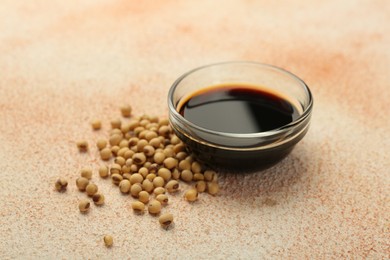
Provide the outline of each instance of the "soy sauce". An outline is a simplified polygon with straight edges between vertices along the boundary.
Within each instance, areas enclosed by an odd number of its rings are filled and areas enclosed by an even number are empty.
[[[281,95],[257,87],[242,85],[220,85],[203,89],[181,100],[177,106],[178,111],[185,119],[198,126],[206,129],[225,133],[248,134],[268,131],[280,128],[296,120],[300,115],[298,110],[294,105]],[[203,162],[210,167],[222,171],[226,170],[236,172],[266,169],[278,162],[290,153],[296,143],[305,135],[307,128],[301,131],[295,138],[274,147],[265,149],[247,149],[241,150],[227,149],[218,145],[209,145],[196,139],[196,137],[185,134],[178,128],[174,128],[175,133],[187,146],[188,150],[194,154],[198,160]],[[232,147],[240,148],[239,143],[235,143],[236,139],[230,138],[227,144]],[[206,140],[212,144],[217,140]],[[193,134],[197,134],[196,129]]]
[[[290,123],[299,117],[297,109],[287,100],[277,94],[260,89],[251,88],[247,86],[233,85],[203,90],[189,97],[182,105],[179,109],[179,113],[189,121],[198,126],[215,131],[229,133],[238,133],[242,134],[263,132],[279,128]]]

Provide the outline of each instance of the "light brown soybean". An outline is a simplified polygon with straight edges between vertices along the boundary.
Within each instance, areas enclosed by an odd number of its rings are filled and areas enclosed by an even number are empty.
[[[119,188],[121,192],[127,194],[125,193],[129,193],[131,186],[131,184],[129,180],[125,179],[123,179],[119,184]]]
[[[76,184],[77,188],[81,191],[85,191],[86,188],[89,183],[89,180],[87,178],[83,177],[80,177],[76,179]]]
[[[88,151],[88,145],[87,141],[83,140],[79,140],[81,141],[77,141],[76,144],[78,148],[79,152],[84,152]]]
[[[188,155],[190,156],[187,156],[185,160],[189,161],[191,164],[195,161],[193,156],[192,155]]]
[[[93,183],[89,183],[86,187],[85,190],[88,196],[92,196],[97,193],[98,189],[98,186],[97,185]]]
[[[146,145],[143,149],[143,153],[148,157],[149,157],[153,156],[155,152],[155,148],[154,147],[150,145]]]
[[[145,208],[145,204],[140,201],[135,201],[131,203],[132,208],[134,212],[139,214],[144,212]]]
[[[147,179],[145,179],[142,183],[142,189],[148,192],[149,193],[150,193],[154,190],[154,186],[152,182]]]
[[[150,116],[149,120],[151,120],[149,121],[158,125],[159,119],[159,117],[157,116]]]
[[[118,146],[122,149],[123,148],[128,148],[128,140],[124,139],[122,139],[119,144]]]
[[[134,146],[136,146],[138,144],[139,140],[139,138],[135,137],[131,137],[133,138],[130,138],[128,143],[129,147]]]
[[[139,191],[138,197],[139,201],[145,204],[147,204],[149,201],[149,197],[150,199],[149,193],[145,191],[141,191],[140,193]]]
[[[126,134],[125,132],[124,138],[128,140],[133,137],[133,133],[131,132],[127,132]]]
[[[133,197],[138,197],[140,192],[144,189],[143,188],[141,185],[142,184],[136,183],[132,185],[131,184],[130,193]]]
[[[162,164],[166,158],[165,154],[162,152],[157,152],[155,153],[153,158],[155,163],[160,164]]]
[[[100,152],[101,159],[104,160],[109,160],[111,158],[112,154],[111,149],[109,148],[103,148]]]
[[[79,208],[80,212],[84,213],[88,211],[90,207],[90,204],[89,200],[85,199],[83,199],[79,201]]]
[[[113,237],[110,235],[105,235],[103,239],[104,243],[106,247],[112,247],[113,243]]]
[[[179,162],[178,168],[183,171],[184,170],[191,170],[191,163],[187,160],[183,160]]]
[[[138,173],[142,175],[143,178],[146,178],[147,174],[148,176],[149,171],[146,165],[146,162],[143,167],[139,168]]]
[[[129,166],[125,165],[123,165],[122,168],[121,173],[122,171],[122,175],[125,173],[130,173],[131,172],[131,168]]]
[[[145,138],[147,141],[153,140],[152,139],[157,137],[158,135],[156,132],[152,131],[151,132],[150,130],[146,133]]]
[[[183,170],[181,173],[181,177],[180,175],[181,180],[186,181],[184,182],[189,182],[193,180],[193,174],[191,170]]]
[[[130,167],[130,172],[132,173],[136,173],[138,170],[138,166],[136,164],[132,164]]]
[[[159,148],[161,145],[161,140],[157,137],[155,138],[154,138],[149,141],[149,145],[153,146],[155,148]]]
[[[172,179],[177,180],[180,178],[181,174],[179,170],[175,168],[174,170],[173,168],[172,175]]]
[[[150,173],[144,178],[147,179],[153,182],[154,178],[156,178],[156,174],[152,173]]]
[[[122,175],[123,179],[125,179],[130,180],[131,176],[131,174],[129,173],[125,173]]]
[[[153,200],[149,202],[148,206],[148,210],[150,214],[159,214],[161,210],[161,203],[157,200]]]
[[[156,196],[156,200],[158,201],[163,205],[164,205],[168,204],[169,200],[168,196],[165,194],[161,194]]]
[[[103,165],[101,165],[98,170],[99,174],[100,177],[103,178],[109,177],[108,176],[108,174],[109,170],[107,166]]]
[[[133,159],[132,158],[128,158],[125,163],[127,165],[125,166],[131,167],[129,166],[133,165]]]
[[[111,151],[116,157],[118,153],[120,149],[120,147],[119,146],[113,146],[111,147]]]
[[[191,202],[196,201],[198,197],[198,193],[196,189],[190,188],[192,189],[187,190],[184,195],[184,196],[186,200]]]
[[[218,183],[214,182],[208,182],[207,185],[207,192],[211,195],[216,195],[219,191],[219,187]]]
[[[159,222],[162,227],[166,228],[170,226],[173,222],[173,215],[170,213],[164,213],[166,214],[162,214],[159,218]]]
[[[116,174],[121,174],[122,166],[118,164],[115,163],[111,165],[110,168],[110,173],[111,175]]]
[[[150,159],[144,163],[143,166],[144,167],[147,169],[152,165],[152,161]]]
[[[179,143],[175,145],[173,149],[176,154],[178,154],[180,152],[184,152],[185,150],[185,145],[183,143]]]
[[[111,136],[110,135],[109,142],[111,146],[118,146],[122,139],[122,136],[119,134],[115,134]]]
[[[140,125],[144,127],[150,123],[150,120],[149,122],[148,117],[141,119],[139,123]]]
[[[132,158],[134,164],[139,165],[141,165],[145,163],[146,162],[146,158],[145,154],[141,153],[135,153]]]
[[[96,206],[97,205],[103,205],[105,201],[105,199],[104,195],[100,193],[97,193],[93,195],[92,198],[92,199]]]
[[[126,160],[126,164],[127,164],[127,160],[130,159],[131,159],[135,152],[129,149],[127,149],[123,156]]]
[[[104,139],[99,139],[98,141],[97,139],[96,145],[99,151],[103,149],[107,146],[107,141]]]
[[[128,123],[122,123],[120,130],[121,130],[121,131],[125,136],[126,138],[126,134],[130,131],[130,127]],[[127,137],[126,139],[128,139]]]
[[[174,152],[172,148],[168,147],[166,147],[163,151],[163,152],[167,158],[169,157],[173,157],[175,153]]]
[[[154,187],[163,187],[165,183],[165,181],[163,177],[159,176],[156,177],[152,180]]]
[[[127,159],[125,158],[124,157],[125,153],[130,149],[127,147],[120,147],[119,151],[117,152],[117,156],[120,157],[124,158],[125,160]]]
[[[157,173],[157,172],[160,167],[157,163],[152,163],[154,164],[151,164],[148,168],[149,173]]]
[[[170,127],[166,125],[163,125],[159,127],[158,131],[159,135],[166,137],[170,134]]]
[[[142,182],[144,179],[142,175],[138,173],[134,173],[136,174],[132,174],[130,178],[130,180],[131,184],[138,183],[142,183]]]
[[[124,105],[120,107],[120,110],[123,117],[129,117],[131,116],[132,108],[130,105]]]
[[[114,163],[121,166],[125,165],[126,160],[122,157],[119,156],[114,159]]]
[[[216,175],[216,172],[212,170],[206,170],[204,173],[204,175],[205,181],[209,181],[209,182],[213,180],[215,175]]]
[[[165,194],[166,190],[165,188],[161,187],[158,187],[154,188],[153,192],[155,196],[157,196],[161,194]]]
[[[181,142],[179,138],[175,135],[174,134],[171,138],[170,143],[171,141],[171,144],[175,145],[180,143]]]
[[[119,129],[121,128],[121,124],[122,124],[120,119],[113,119],[115,120],[111,120],[111,123],[110,121],[112,129]]]
[[[168,118],[164,118],[159,120],[159,124],[160,126],[164,125],[168,126],[169,124],[169,119]]]
[[[177,191],[178,191],[179,187],[179,182],[175,180],[170,180],[166,185],[165,187],[169,193],[173,193]]]
[[[195,173],[193,176],[193,180],[196,181],[204,180],[204,175],[201,173]]]
[[[189,155],[185,152],[183,151],[178,153],[177,153],[175,157],[177,160],[181,161],[185,160],[185,158]]]
[[[121,135],[122,137],[123,135],[123,134],[121,130],[117,128],[113,129],[111,129],[109,135],[110,133],[110,136],[117,134]]]
[[[164,165],[167,169],[171,169],[175,168],[178,164],[178,160],[172,157],[169,157],[165,159],[163,163]]]
[[[158,125],[157,127],[156,123],[152,123],[152,122],[150,123],[145,126],[147,130],[148,129],[150,131],[156,132],[157,134],[158,129]]]
[[[145,129],[146,130],[141,131],[138,135],[139,138],[141,139],[145,139],[146,133],[149,131]]]
[[[195,161],[193,163],[192,161],[191,168],[192,172],[195,173],[200,173],[202,169],[200,163]]]
[[[130,132],[131,131],[135,129],[135,128],[139,126],[139,121],[135,119],[132,119],[128,124]]]
[[[88,167],[84,167],[86,168],[82,168],[80,171],[80,173],[81,177],[82,177],[86,178],[90,180],[92,177],[92,169]]]
[[[101,129],[101,127],[102,125],[100,120],[98,119],[94,119],[91,121],[91,125],[93,130],[97,130]]]
[[[62,192],[66,191],[68,183],[66,179],[62,177],[60,177],[55,183],[55,188],[58,192]]]
[[[116,173],[112,175],[111,174],[111,179],[113,184],[118,185],[119,185],[119,184],[123,179],[123,178],[120,174]]]
[[[206,187],[206,182],[201,180],[202,181],[197,181],[197,184],[196,182],[195,187],[199,193],[201,193],[205,191],[207,186]]]
[[[139,152],[143,151],[143,149],[147,144],[148,146],[148,141],[144,139],[142,139],[138,141],[137,145],[137,149]]]
[[[171,171],[169,169],[165,168],[160,168],[157,173],[157,175],[163,178],[166,182],[170,180],[172,175]]]

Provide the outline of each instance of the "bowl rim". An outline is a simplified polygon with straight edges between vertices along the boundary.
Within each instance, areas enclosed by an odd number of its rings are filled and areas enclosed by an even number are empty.
[[[311,92],[308,86],[304,81],[294,74],[282,68],[269,64],[252,61],[225,61],[221,62],[213,63],[201,66],[191,70],[183,74],[176,80],[174,82],[170,88],[168,94],[168,105],[169,111],[175,118],[179,120],[183,123],[199,131],[210,134],[224,137],[235,138],[259,138],[268,137],[280,134],[287,131],[292,128],[298,125],[306,119],[311,113],[313,105],[313,97]],[[250,133],[234,133],[224,132],[212,130],[199,126],[184,118],[181,114],[177,112],[175,105],[173,102],[173,96],[177,87],[181,81],[191,74],[197,71],[205,69],[211,67],[223,65],[227,65],[228,64],[248,64],[270,69],[289,76],[293,79],[297,81],[304,89],[308,96],[309,102],[307,106],[299,117],[290,123],[274,129],[262,132]]]

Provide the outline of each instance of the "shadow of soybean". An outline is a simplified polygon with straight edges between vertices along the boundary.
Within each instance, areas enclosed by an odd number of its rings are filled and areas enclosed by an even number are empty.
[[[259,198],[266,206],[274,206],[283,200],[287,200],[293,196],[299,196],[299,193],[303,193],[307,186],[307,182],[310,178],[310,165],[317,163],[315,156],[317,154],[311,152],[306,142],[304,149],[302,146],[296,148],[285,158],[277,164],[270,168],[258,172],[248,173],[235,173],[221,172],[218,174],[221,187],[221,195],[232,200],[241,200],[243,203],[252,201]]]

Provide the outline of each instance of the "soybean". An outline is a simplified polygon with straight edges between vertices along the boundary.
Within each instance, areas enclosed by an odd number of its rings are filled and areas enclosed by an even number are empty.
[[[55,187],[57,191],[62,192],[66,191],[66,190],[68,183],[66,179],[61,177],[62,178],[57,179],[57,181],[55,183]]]
[[[163,205],[169,204],[168,203],[169,200],[167,195],[165,194],[160,194],[156,196],[156,200],[158,201]]]
[[[108,167],[104,165],[102,165],[101,167],[100,165],[98,172],[99,172],[99,176],[102,178],[104,178],[108,177]]]
[[[92,177],[92,169],[90,168],[84,168],[80,170],[81,177],[82,177],[86,178],[90,180]]]
[[[139,191],[138,197],[139,201],[145,204],[149,202],[149,197],[150,199],[149,193],[145,191],[141,191],[140,193]]]
[[[166,214],[162,214],[159,218],[159,222],[162,227],[166,228],[172,224],[173,222],[173,215],[170,213],[164,213]]]
[[[178,191],[179,187],[179,182],[175,180],[170,180],[166,185],[165,187],[169,193],[172,193]]]
[[[86,152],[88,149],[88,145],[87,141],[83,140],[81,140],[76,143],[76,144],[78,148],[79,152]]]
[[[135,211],[133,212],[139,213],[143,213],[145,209],[145,204],[139,201],[133,201],[131,205],[133,210]]]
[[[198,193],[196,189],[190,189],[188,190],[187,190],[184,196],[187,201],[192,202],[196,201],[198,197]]]
[[[149,202],[148,206],[148,210],[150,214],[156,214],[160,213],[161,209],[161,203],[157,200],[153,200]]]
[[[111,247],[113,244],[113,237],[110,235],[105,235],[103,239],[106,247]]]
[[[86,187],[86,189],[85,190],[88,196],[93,196],[96,192],[97,194],[98,189],[97,185],[93,183],[89,183]]]
[[[77,188],[81,191],[85,191],[86,188],[89,183],[89,180],[87,178],[83,177],[80,177],[76,179],[76,184]]]
[[[92,196],[92,200],[94,201],[95,205],[102,205],[104,204],[105,198],[103,194],[97,193]]]
[[[84,199],[80,201],[79,204],[79,208],[80,212],[84,213],[88,211],[90,207],[90,203],[89,200],[85,199]]]

